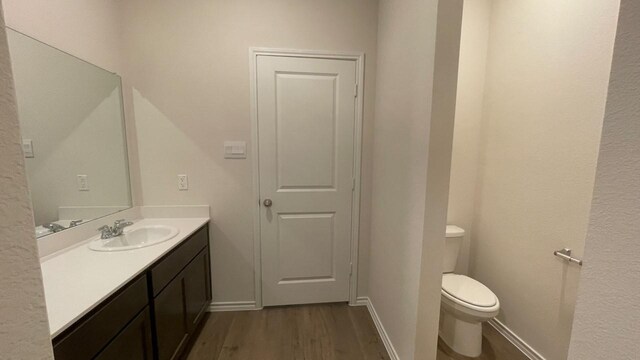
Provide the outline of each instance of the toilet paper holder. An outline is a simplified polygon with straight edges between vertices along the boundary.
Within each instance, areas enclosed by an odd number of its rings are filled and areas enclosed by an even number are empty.
[[[579,259],[572,256],[572,250],[569,248],[562,248],[564,249],[554,251],[553,254],[558,257],[562,258],[564,260],[569,262],[573,262],[581,266],[583,265],[583,261]]]

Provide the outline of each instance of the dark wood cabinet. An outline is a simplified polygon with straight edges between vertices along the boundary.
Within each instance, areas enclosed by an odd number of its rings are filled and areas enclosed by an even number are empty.
[[[119,334],[99,353],[95,360],[115,360],[130,359],[153,360],[152,332],[151,321],[151,317],[148,306]]]
[[[197,330],[211,301],[211,282],[208,225],[205,225],[170,252],[145,270],[143,274],[130,282],[53,340],[55,360],[113,359],[144,360],[162,360],[179,359],[187,349],[187,345]]]
[[[132,281],[106,300],[76,323],[59,335],[53,341],[54,352],[56,360],[74,359],[92,359],[133,319],[148,305],[147,277],[143,275]]]
[[[196,330],[211,300],[209,248],[205,246],[186,265],[182,262],[174,262],[178,274],[160,292],[153,300],[156,323],[157,351],[159,360],[170,360],[177,359],[182,355],[189,340]],[[191,246],[191,251],[195,248]]]
[[[188,334],[186,320],[186,310],[184,304],[184,288],[182,279],[178,278],[171,282],[154,300],[154,310],[156,322],[156,332],[158,356],[158,360],[167,360],[177,358],[181,353],[188,339]]]
[[[208,308],[211,301],[211,290],[209,253],[206,248],[194,259],[184,271],[184,286],[186,314],[187,331],[191,334],[195,331],[197,327]]]

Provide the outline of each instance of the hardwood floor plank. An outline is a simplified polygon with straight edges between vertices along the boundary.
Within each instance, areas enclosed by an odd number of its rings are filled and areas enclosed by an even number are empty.
[[[252,342],[256,340],[251,336],[255,327],[257,316],[254,312],[237,312],[234,317],[217,360],[225,360],[250,359]]]
[[[202,330],[195,341],[187,360],[389,360],[369,313],[365,307],[350,307],[345,303],[296,306],[271,307],[258,311],[213,313],[208,316]]]
[[[339,360],[366,360],[361,348],[352,322],[349,313],[351,309],[343,304],[327,304],[321,308],[323,319],[326,325],[332,340],[333,345],[332,349],[334,359]]]
[[[267,316],[268,326],[266,332],[266,336],[270,338],[270,346],[274,349],[269,352],[277,359],[289,360],[302,359],[303,355],[298,325],[295,316],[295,311],[286,307],[276,307],[278,308],[265,309]]]
[[[195,341],[187,360],[391,360],[365,306],[351,307],[344,303],[311,305],[272,307],[257,311],[231,312],[221,312],[209,314],[202,329]],[[483,328],[483,355],[473,360],[529,360],[490,325],[485,324]],[[438,345],[437,360],[470,360],[456,354],[440,340]]]
[[[360,348],[365,359],[370,360],[391,360],[383,344],[368,310],[365,306],[357,306],[355,307],[350,307],[349,316],[357,338]]]
[[[297,317],[301,339],[303,355],[303,359],[315,360],[319,359],[336,360],[333,351],[334,346],[328,325],[322,315],[322,307],[325,305],[310,305],[295,308],[300,313]]]
[[[195,341],[193,345],[192,350],[186,359],[189,360],[217,360],[228,332],[235,313],[229,312],[220,312],[218,313],[209,313],[204,321],[204,325],[200,332],[200,336]]]

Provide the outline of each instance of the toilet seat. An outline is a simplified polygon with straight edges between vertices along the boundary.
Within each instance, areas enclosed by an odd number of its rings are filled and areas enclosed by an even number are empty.
[[[480,312],[492,313],[499,309],[499,302],[497,297],[491,290],[481,283],[476,280],[464,275],[454,274],[443,274],[442,283],[442,288],[441,292],[443,297],[460,306]]]

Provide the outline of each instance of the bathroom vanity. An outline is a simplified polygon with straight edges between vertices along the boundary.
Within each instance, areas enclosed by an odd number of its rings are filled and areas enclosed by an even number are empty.
[[[56,360],[113,359],[177,359],[183,355],[212,300],[209,240],[209,206],[132,206],[122,87],[120,76],[14,30],[8,30],[23,149],[35,223],[50,333]]]
[[[178,228],[180,232],[175,238],[160,244],[134,250],[105,252],[92,251],[86,242],[53,256],[42,263],[46,298],[56,360],[77,359],[178,359],[184,354],[193,335],[197,330],[212,299],[210,272],[209,232],[208,219],[142,219],[132,226],[161,224]]]

